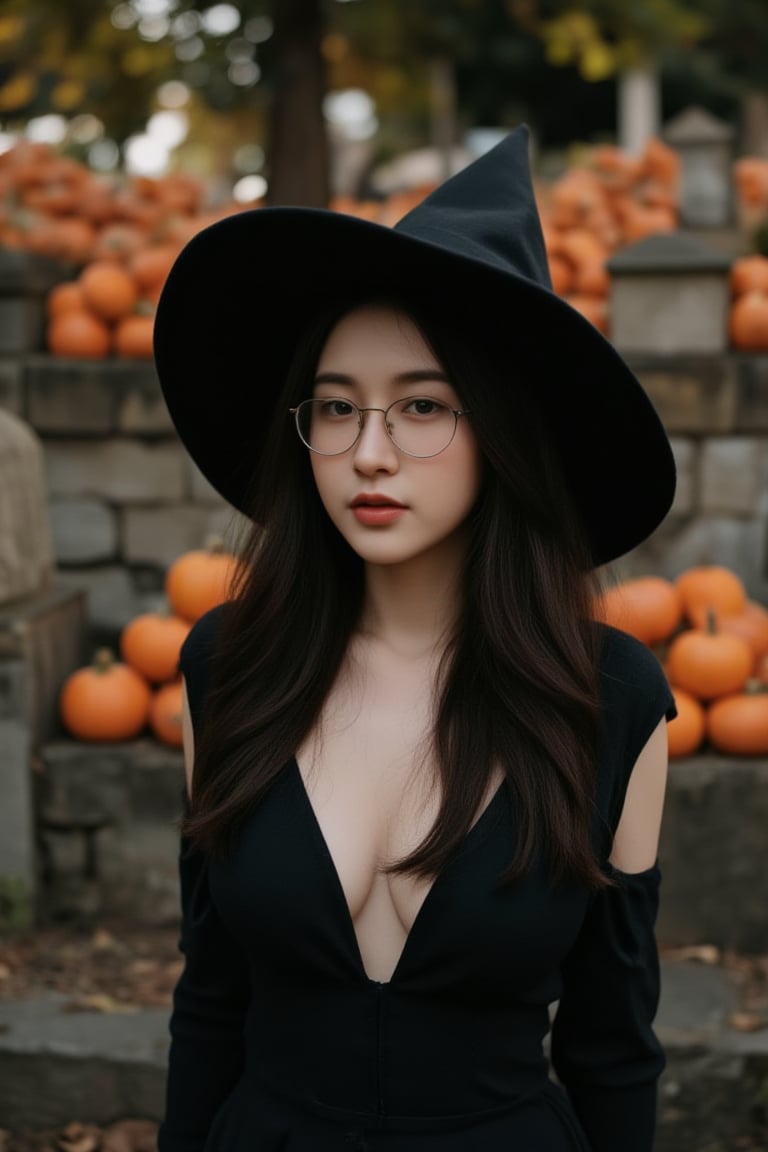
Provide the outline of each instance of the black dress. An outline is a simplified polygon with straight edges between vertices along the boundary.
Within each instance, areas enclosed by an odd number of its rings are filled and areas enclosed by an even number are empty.
[[[646,647],[622,633],[606,628],[602,659],[603,737],[598,781],[603,865],[619,880],[618,887],[593,895],[573,885],[550,886],[542,865],[511,889],[494,889],[515,837],[514,808],[505,782],[429,890],[389,982],[372,981],[365,972],[344,893],[294,758],[243,827],[234,858],[214,863],[182,837],[179,860],[182,913],[180,947],[186,962],[174,992],[165,1115],[158,1132],[158,1152],[516,1152],[652,1152],[658,1084],[665,1058],[652,1026],[659,995],[659,965],[654,933],[660,877],[658,865],[637,875],[620,874],[606,862],[634,761],[663,715],[674,715],[674,703],[660,664]],[[220,608],[193,626],[181,658],[194,724],[199,723]],[[547,1057],[544,1044],[554,1003],[558,1004]]]

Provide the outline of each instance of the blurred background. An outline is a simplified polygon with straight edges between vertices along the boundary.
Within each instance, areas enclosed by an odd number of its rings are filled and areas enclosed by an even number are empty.
[[[657,533],[612,568],[600,613],[649,645],[667,670],[680,713],[670,726],[670,777],[660,852],[665,877],[658,930],[664,991],[657,1026],[670,1061],[661,1086],[657,1152],[768,1151],[768,141],[768,4],[759,0],[253,0],[200,7],[178,0],[0,0],[0,1152],[154,1152],[163,1102],[171,993],[181,968],[178,944],[177,828],[183,778],[177,650],[195,618],[227,596],[242,524],[189,461],[166,414],[152,360],[153,311],[170,265],[191,235],[225,215],[275,204],[324,206],[391,226],[435,187],[524,121],[530,126],[532,167],[554,289],[585,314],[624,354],[652,397],[671,436],[680,478],[674,507]]]

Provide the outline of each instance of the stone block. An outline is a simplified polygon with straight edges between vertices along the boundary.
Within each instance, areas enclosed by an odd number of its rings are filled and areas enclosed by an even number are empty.
[[[25,412],[22,379],[22,368],[21,363],[18,359],[9,358],[0,360],[0,407],[5,409],[20,417],[24,416]]]
[[[768,948],[768,920],[764,912],[768,902],[768,851],[765,830],[768,825],[768,761],[762,758],[728,758],[712,754],[671,763],[660,846],[664,880],[657,934],[662,947],[706,943],[743,952],[764,953]]]
[[[737,400],[734,421],[734,430],[754,435],[758,433],[768,431],[768,355],[756,354],[733,353],[731,357],[737,382]]]
[[[161,508],[126,508],[123,513],[122,526],[123,557],[129,564],[151,564],[165,569],[183,552],[204,547],[209,534],[210,510],[204,507],[178,504],[169,504]]]
[[[707,275],[698,274],[690,277],[674,276],[646,277],[636,282],[612,281],[610,306],[612,342],[621,353],[657,352],[662,355],[679,354],[719,354],[727,347],[729,294],[727,284],[719,274]]]
[[[668,433],[692,434],[731,433],[735,427],[737,404],[737,382],[731,362],[727,357],[655,357],[639,355],[627,356],[627,360],[652,400]]]
[[[29,358],[24,370],[28,420],[39,433],[60,433],[86,435],[107,435],[114,430],[114,397],[98,362],[62,360],[47,356]]]
[[[718,437],[704,440],[701,451],[700,513],[705,514],[732,513],[739,516],[749,516],[753,514],[757,504],[763,461],[766,455],[766,441],[748,437]]]
[[[695,509],[697,504],[698,484],[698,470],[699,456],[697,444],[691,438],[675,437],[670,437],[677,470],[677,482],[674,500],[670,512],[671,516],[682,516],[691,514]]]
[[[74,440],[51,441],[46,445],[49,491],[53,498],[95,496],[119,504],[142,502],[159,503],[181,499],[184,487],[184,467],[183,450],[178,443],[149,444],[127,439],[109,439],[102,441]]]
[[[0,355],[6,356],[23,354],[38,350],[44,346],[45,321],[44,299],[31,297],[0,297]]]
[[[221,507],[209,511],[206,529],[206,536],[220,536],[225,550],[236,554],[240,553],[242,543],[253,527],[249,519],[229,505],[222,502]]]
[[[0,660],[0,795],[2,799],[0,806],[0,934],[28,927],[34,919],[36,876],[30,733],[26,720],[28,709],[28,671],[24,660]]]
[[[87,610],[87,624],[90,630],[115,636],[135,616],[141,611],[142,605],[127,568],[117,565],[106,565],[95,567],[60,569],[56,578],[62,587],[82,591],[86,598]]]
[[[175,436],[175,430],[162,394],[153,364],[137,364],[131,373],[123,372],[116,384],[116,427],[119,432],[130,434]]]
[[[763,518],[737,518],[732,516],[696,515],[689,517],[676,517],[670,515],[646,541],[620,559],[620,570],[627,575],[655,573],[671,579],[690,566],[703,563],[721,564],[737,571],[744,581],[750,596],[768,604],[768,573],[766,569],[766,524]]]
[[[29,357],[25,369],[30,421],[42,432],[67,433],[71,435],[123,433],[176,438],[163,398],[153,362],[115,358],[100,360],[70,360],[42,354]]]
[[[86,600],[81,586],[67,587],[57,579],[54,589],[0,606],[0,669],[8,662],[20,661],[26,670],[22,696],[18,697],[16,717],[25,727],[33,744],[49,739],[54,732],[59,730],[58,697],[63,678],[82,663]]]
[[[41,255],[20,249],[2,248],[0,252],[0,295],[15,297],[45,296],[54,285],[62,281],[72,279],[75,272],[75,266]]]
[[[97,911],[109,909],[110,914],[127,915],[145,924],[173,921],[178,915],[178,823],[184,779],[182,752],[146,738],[123,744],[84,745],[70,740],[52,741],[40,751],[45,770],[45,791],[40,810],[52,810],[67,818],[86,811],[103,815],[109,822],[99,831],[96,852],[97,876],[91,880],[90,899]],[[77,876],[82,877],[82,853],[63,837],[49,831],[45,833],[53,870],[51,890],[47,895],[48,907],[59,915],[71,914],[84,893],[78,891]]]
[[[678,152],[681,161],[680,216],[686,227],[721,227],[729,223],[733,216],[733,126],[715,117],[706,109],[695,105],[684,110],[666,125],[664,135],[668,143]]]
[[[56,559],[59,564],[85,564],[113,560],[117,557],[118,535],[116,514],[105,502],[92,499],[53,500],[50,505],[50,514]]]
[[[217,492],[205,477],[191,458],[187,456],[186,465],[188,480],[188,493],[192,500],[199,503],[217,506],[225,503],[222,496]]]
[[[731,261],[725,254],[698,242],[679,231],[651,236],[619,250],[608,262],[611,279],[611,340],[622,353],[711,355],[724,352],[728,346],[728,324],[730,300],[729,273]]]

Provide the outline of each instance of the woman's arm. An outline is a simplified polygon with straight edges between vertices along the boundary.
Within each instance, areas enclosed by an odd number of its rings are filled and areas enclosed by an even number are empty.
[[[182,836],[179,857],[179,871],[181,895],[181,934],[179,946],[186,963],[174,991],[170,1028],[171,1040],[167,1073],[165,1114],[158,1131],[158,1152],[202,1152],[212,1121],[240,1077],[244,1057],[243,1026],[250,996],[249,974],[244,954],[220,918],[209,893],[207,861],[203,853]],[[194,758],[192,724],[185,686],[182,724],[187,794],[191,796]]]
[[[658,1080],[665,1067],[665,1055],[652,1027],[660,995],[659,961],[655,933],[661,877],[657,857],[667,770],[666,720],[659,722],[633,766],[619,823],[614,838],[608,869],[617,886],[594,894],[578,939],[562,966],[563,989],[552,1030],[551,1057],[556,1074],[568,1093],[594,1152],[651,1152],[655,1134]]]

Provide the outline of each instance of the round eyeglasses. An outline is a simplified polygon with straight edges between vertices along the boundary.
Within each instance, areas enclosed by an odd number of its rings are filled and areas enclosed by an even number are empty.
[[[358,440],[363,430],[363,414],[367,412],[383,412],[386,431],[394,445],[407,455],[422,458],[434,456],[445,450],[453,440],[459,417],[468,414],[469,410],[457,410],[442,402],[429,397],[416,396],[397,400],[385,409],[368,407],[362,409],[348,399],[337,397],[305,400],[288,411],[294,415],[297,431],[302,441],[311,451],[324,455],[339,455],[350,450]]]

